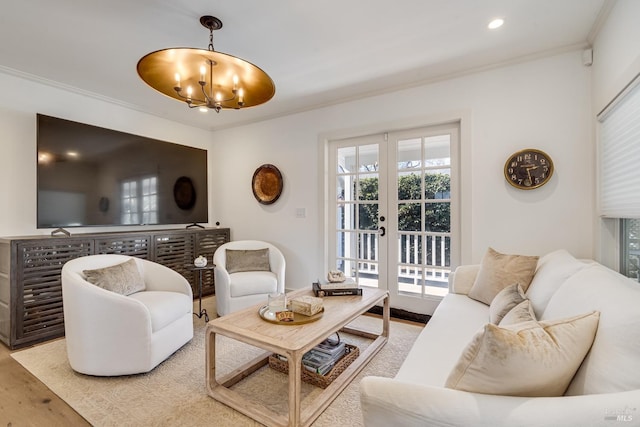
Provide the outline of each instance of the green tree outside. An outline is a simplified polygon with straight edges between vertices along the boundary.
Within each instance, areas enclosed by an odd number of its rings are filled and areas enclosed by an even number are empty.
[[[430,173],[424,175],[424,198],[420,197],[422,192],[420,174],[408,174],[399,176],[398,187],[398,231],[423,232],[423,220],[425,232],[450,232],[451,205],[449,201],[451,188],[450,175],[442,173]],[[359,230],[374,230],[378,228],[378,203],[360,204],[359,219]],[[359,196],[360,201],[378,201],[378,177],[360,179]],[[402,236],[401,243],[404,249],[406,244],[410,244],[409,253],[413,255],[415,238],[409,241],[406,236]],[[401,262],[408,263],[421,263],[423,262],[406,258],[405,251],[401,251]],[[450,248],[447,246],[444,265],[450,265]],[[431,259],[431,245],[427,243],[427,259]],[[425,204],[424,220],[421,215],[421,203]],[[418,249],[418,257],[422,260],[422,248],[421,245]]]

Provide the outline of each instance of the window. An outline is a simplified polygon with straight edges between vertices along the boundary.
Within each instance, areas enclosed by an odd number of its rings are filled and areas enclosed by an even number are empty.
[[[600,152],[599,213],[602,218],[620,219],[620,272],[632,278],[640,279],[640,194],[638,190],[640,186],[640,145],[640,76],[633,81],[626,88],[598,117],[600,122],[599,131]]]
[[[154,224],[158,223],[158,205],[157,200],[158,196],[157,189],[157,177],[153,176],[135,180],[122,181],[121,190],[122,211],[121,215],[123,224]]]

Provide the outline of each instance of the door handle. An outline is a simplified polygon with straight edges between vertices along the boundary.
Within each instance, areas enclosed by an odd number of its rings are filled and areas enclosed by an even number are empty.
[[[385,236],[386,232],[386,228],[383,226],[379,228],[380,235],[381,237]]]

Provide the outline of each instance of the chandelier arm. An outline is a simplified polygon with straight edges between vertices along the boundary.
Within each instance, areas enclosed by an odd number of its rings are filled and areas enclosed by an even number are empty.
[[[203,106],[207,106],[208,104],[207,102],[197,98],[185,96],[182,94],[182,90],[176,89],[175,90],[177,95],[188,104],[190,108],[193,108]]]
[[[218,100],[212,95],[208,95],[205,90],[205,85],[207,84],[200,84],[203,96],[205,97],[207,104],[220,104],[220,103],[232,101],[236,99],[236,94],[232,92],[232,96],[230,98],[226,98]]]

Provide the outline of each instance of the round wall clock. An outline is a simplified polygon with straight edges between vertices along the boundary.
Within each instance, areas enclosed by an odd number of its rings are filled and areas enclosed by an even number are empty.
[[[547,154],[540,150],[534,149],[525,149],[515,153],[508,158],[504,167],[504,175],[506,180],[513,186],[519,189],[529,190],[540,187],[549,181],[553,173],[554,169],[552,160]]]

